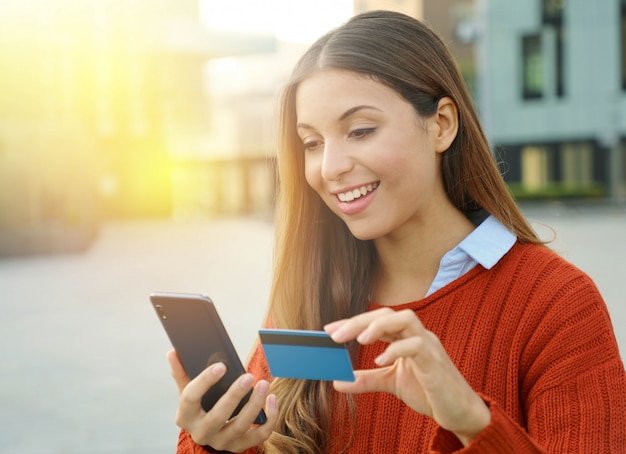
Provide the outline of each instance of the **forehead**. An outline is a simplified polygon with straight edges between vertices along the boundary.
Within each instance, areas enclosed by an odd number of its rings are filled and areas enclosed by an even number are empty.
[[[316,72],[299,83],[295,95],[295,105],[298,118],[316,113],[321,110],[326,112],[333,111],[341,112],[360,104],[373,105],[383,110],[389,108],[398,103],[409,104],[395,90],[367,75],[345,70],[328,69]]]

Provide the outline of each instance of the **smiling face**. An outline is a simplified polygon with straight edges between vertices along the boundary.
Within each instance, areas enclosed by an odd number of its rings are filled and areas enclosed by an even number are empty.
[[[447,200],[441,180],[440,155],[449,145],[442,133],[437,114],[427,119],[420,118],[411,104],[392,89],[366,76],[343,70],[324,70],[317,72],[299,84],[296,95],[296,108],[298,133],[303,143],[306,180],[333,212],[342,219],[357,238],[364,240],[379,238],[424,221]]]

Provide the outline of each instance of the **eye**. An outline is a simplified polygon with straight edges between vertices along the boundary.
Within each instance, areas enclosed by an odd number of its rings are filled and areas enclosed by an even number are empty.
[[[308,140],[310,141],[305,141],[303,144],[303,150],[306,151],[310,151],[315,149],[323,145],[323,142],[319,140]]]
[[[361,139],[375,132],[377,128],[373,127],[369,127],[371,128],[362,128],[356,129],[350,132],[349,135],[350,138],[359,139]]]

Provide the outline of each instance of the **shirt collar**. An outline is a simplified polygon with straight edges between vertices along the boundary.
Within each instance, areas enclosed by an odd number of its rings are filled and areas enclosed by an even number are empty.
[[[457,247],[462,250],[478,263],[487,269],[491,268],[512,248],[516,241],[516,236],[499,221],[493,215],[489,215],[486,219],[477,226]]]

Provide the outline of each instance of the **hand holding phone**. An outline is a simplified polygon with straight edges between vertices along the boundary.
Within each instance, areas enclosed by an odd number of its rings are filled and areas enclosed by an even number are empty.
[[[204,411],[209,411],[228,389],[235,380],[246,372],[227,333],[211,299],[203,295],[175,293],[152,293],[149,298],[190,380],[194,378],[208,366],[217,362],[223,362],[227,368],[225,375],[203,395],[201,402]],[[239,404],[231,416],[236,416],[247,402],[252,392],[251,390]],[[262,409],[255,421],[256,424],[264,424],[267,418]]]

